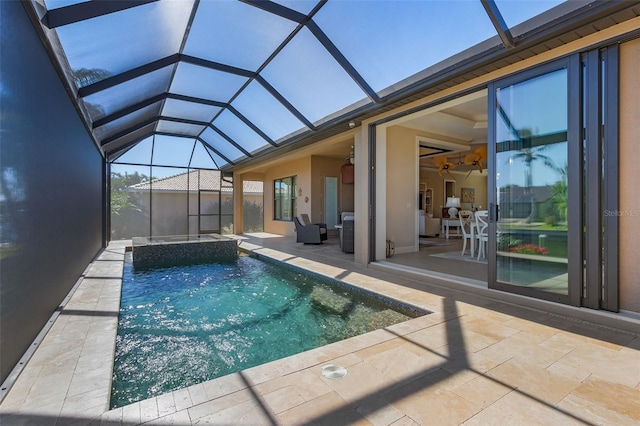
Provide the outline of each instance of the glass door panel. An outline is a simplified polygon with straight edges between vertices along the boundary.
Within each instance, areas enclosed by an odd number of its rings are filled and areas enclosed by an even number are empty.
[[[492,231],[495,235],[495,287],[502,288],[508,287],[515,292],[551,299],[566,299],[569,293],[568,266],[568,160],[569,156],[568,141],[568,70],[563,68],[527,80],[495,88],[495,201],[498,206],[492,213],[495,224]]]
[[[334,229],[336,224],[338,223],[338,177],[325,177],[325,205],[324,218],[323,222],[327,224],[327,229]]]

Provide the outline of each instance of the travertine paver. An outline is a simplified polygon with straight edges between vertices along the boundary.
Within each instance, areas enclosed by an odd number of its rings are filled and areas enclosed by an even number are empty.
[[[71,297],[59,313],[49,331],[28,363],[0,407],[0,423],[13,425],[28,424],[87,424],[93,419],[99,423],[101,417],[108,409],[119,304],[124,251],[124,246],[108,248],[100,255],[86,271]]]
[[[638,335],[444,288],[360,267],[336,247],[331,239],[321,247],[298,246],[287,238],[245,239],[240,247],[339,279],[429,310],[432,314],[226,376],[108,411],[108,390],[117,320],[119,285],[124,247],[110,247],[91,268],[42,344],[1,406],[2,424],[103,424],[226,424],[241,425],[284,424],[342,424],[410,426],[424,424],[452,425],[519,424],[640,424],[640,339]],[[331,363],[346,367],[349,373],[342,380],[322,378],[321,366]]]

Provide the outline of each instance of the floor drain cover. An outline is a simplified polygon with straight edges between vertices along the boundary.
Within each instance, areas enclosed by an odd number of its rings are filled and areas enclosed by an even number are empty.
[[[323,377],[330,379],[340,379],[347,375],[347,369],[343,367],[335,365],[330,364],[322,367],[322,373]]]

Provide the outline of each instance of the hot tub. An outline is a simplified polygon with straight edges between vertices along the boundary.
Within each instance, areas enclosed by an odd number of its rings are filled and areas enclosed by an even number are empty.
[[[225,257],[237,257],[237,240],[216,234],[197,235],[160,236],[154,237],[133,237],[132,244],[133,267],[138,268],[148,268],[190,264],[210,262]]]

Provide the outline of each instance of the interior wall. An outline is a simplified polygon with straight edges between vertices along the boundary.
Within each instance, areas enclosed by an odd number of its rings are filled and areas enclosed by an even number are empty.
[[[417,161],[418,149],[414,130],[402,127],[395,126],[387,129],[386,184],[386,234],[388,239],[394,242],[396,253],[405,253],[417,250],[418,232],[418,178],[419,174]]]
[[[462,188],[473,188],[475,193],[475,201],[472,203],[462,203],[462,207],[467,209],[476,208],[485,210],[488,208],[487,179],[487,170],[484,168],[482,175],[477,170],[472,172],[468,177],[466,173],[457,178],[456,196],[462,197]]]
[[[444,206],[444,175],[440,176],[438,172],[431,169],[425,168],[420,168],[420,182],[425,184],[433,190],[433,198],[432,203],[433,213],[433,217],[438,218],[442,218],[442,206]]]
[[[638,125],[640,121],[640,104],[638,100],[640,93],[640,79],[637,72],[640,67],[640,40],[636,39],[620,45],[620,58],[619,141],[620,145],[619,160],[620,185],[619,228],[619,293],[620,309],[640,312],[640,265],[637,252],[640,239],[640,204],[637,199],[640,192],[640,168],[637,163],[640,158],[640,129]]]
[[[265,171],[264,176],[264,226],[265,232],[290,236],[294,236],[295,226],[293,221],[288,221],[274,220],[273,202],[274,198],[274,180],[284,178],[291,176],[296,176],[298,188],[302,188],[302,192],[297,198],[297,214],[306,213],[312,219],[312,203],[315,197],[311,192],[312,185],[311,162],[311,157],[306,157],[301,159],[279,164]],[[308,197],[308,201],[304,200]]]
[[[3,381],[70,290],[103,244],[103,161],[76,112],[21,2],[1,1],[0,6],[0,92],[2,139],[0,146],[0,294],[0,374]]]
[[[444,195],[444,183],[445,179],[456,181],[455,197],[461,197],[461,194],[462,188],[470,188],[474,189],[475,195],[475,199],[474,203],[463,203],[461,198],[461,207],[464,209],[470,209],[474,208],[483,209],[487,209],[487,173],[486,168],[481,175],[478,171],[474,171],[467,177],[468,172],[462,173],[453,172],[451,175],[445,174],[441,177],[438,172],[432,169],[422,167],[420,170],[420,182],[427,184],[427,187],[433,189],[433,217],[442,218],[442,209],[446,203]]]

